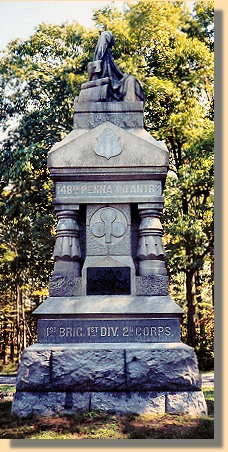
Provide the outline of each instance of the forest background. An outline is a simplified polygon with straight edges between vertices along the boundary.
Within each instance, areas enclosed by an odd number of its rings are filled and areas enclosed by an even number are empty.
[[[170,165],[164,193],[165,205],[162,219],[171,297],[183,308],[182,340],[196,349],[201,370],[213,370],[214,348],[214,228],[213,224],[214,150],[214,90],[214,41],[213,34],[214,6],[212,1],[196,1],[190,11],[185,2],[173,0],[126,2],[123,12],[115,7],[115,3],[106,5],[94,12],[94,28],[88,28],[76,22],[61,25],[41,24],[30,38],[25,40],[16,39],[8,44],[0,59],[0,118],[2,130],[8,132],[1,146],[0,189],[0,357],[3,367],[10,362],[18,364],[24,348],[36,341],[36,325],[30,313],[48,296],[48,280],[53,268],[53,252],[56,221],[52,205],[53,189],[47,166],[47,154],[53,144],[61,140],[72,130],[74,98],[79,94],[81,84],[88,80],[87,63],[91,61],[100,30],[107,29],[113,32],[117,44],[112,53],[117,64],[123,72],[135,75],[142,84],[146,98],[145,109],[145,128],[154,138],[165,141],[170,153]]]

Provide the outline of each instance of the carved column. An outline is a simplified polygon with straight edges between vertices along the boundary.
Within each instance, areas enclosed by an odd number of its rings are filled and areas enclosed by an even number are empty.
[[[165,256],[164,248],[162,242],[162,226],[160,221],[161,211],[162,213],[163,203],[147,203],[138,205],[139,213],[141,220],[139,227],[139,239],[137,253],[137,257],[139,261],[139,276],[160,275],[166,275],[167,273],[164,260]]]
[[[67,210],[65,211],[58,211],[56,214],[59,221],[58,222],[56,233],[56,241],[54,249],[54,258],[55,264],[54,269],[54,273],[74,273],[75,276],[80,276],[80,265],[81,251],[79,241],[79,228],[77,220],[78,215],[78,211],[73,211]]]

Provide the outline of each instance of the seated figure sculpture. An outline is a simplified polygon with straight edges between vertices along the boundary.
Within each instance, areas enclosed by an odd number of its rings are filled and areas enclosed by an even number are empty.
[[[82,87],[83,92],[80,93],[79,102],[92,97],[94,101],[128,101],[132,102],[137,101],[144,101],[144,94],[140,83],[134,76],[127,74],[123,74],[115,63],[110,49],[115,45],[115,40],[113,35],[109,30],[101,32],[95,49],[93,62],[88,63],[89,82],[83,84]],[[85,90],[89,90],[88,97],[87,96]],[[96,88],[100,87],[100,89],[92,90],[92,88]]]

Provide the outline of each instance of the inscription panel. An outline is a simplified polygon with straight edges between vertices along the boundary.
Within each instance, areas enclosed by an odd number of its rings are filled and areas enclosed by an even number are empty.
[[[130,295],[131,291],[130,284],[130,267],[87,267],[87,295]]]
[[[69,181],[65,182],[55,182],[55,194],[56,198],[54,202],[67,201],[82,203],[98,203],[102,201],[125,202],[147,202],[151,201],[151,196],[161,196],[162,192],[162,186],[161,181],[154,180],[150,181],[124,181],[116,182],[112,181],[92,182]]]
[[[89,319],[38,319],[38,342],[43,343],[105,343],[122,343],[126,342],[147,343],[161,343],[180,342],[180,320],[176,318],[160,318],[150,319],[99,319],[95,320]]]

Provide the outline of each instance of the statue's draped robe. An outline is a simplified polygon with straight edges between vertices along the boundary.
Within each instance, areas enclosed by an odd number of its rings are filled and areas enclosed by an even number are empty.
[[[138,80],[134,76],[125,74],[122,73],[115,63],[110,49],[115,43],[112,33],[108,31],[103,31],[100,35],[95,51],[93,61],[101,61],[102,70],[100,78],[109,77],[110,81],[109,95],[111,99],[118,100],[131,100],[133,101],[138,100],[143,101],[144,97],[142,88]]]

